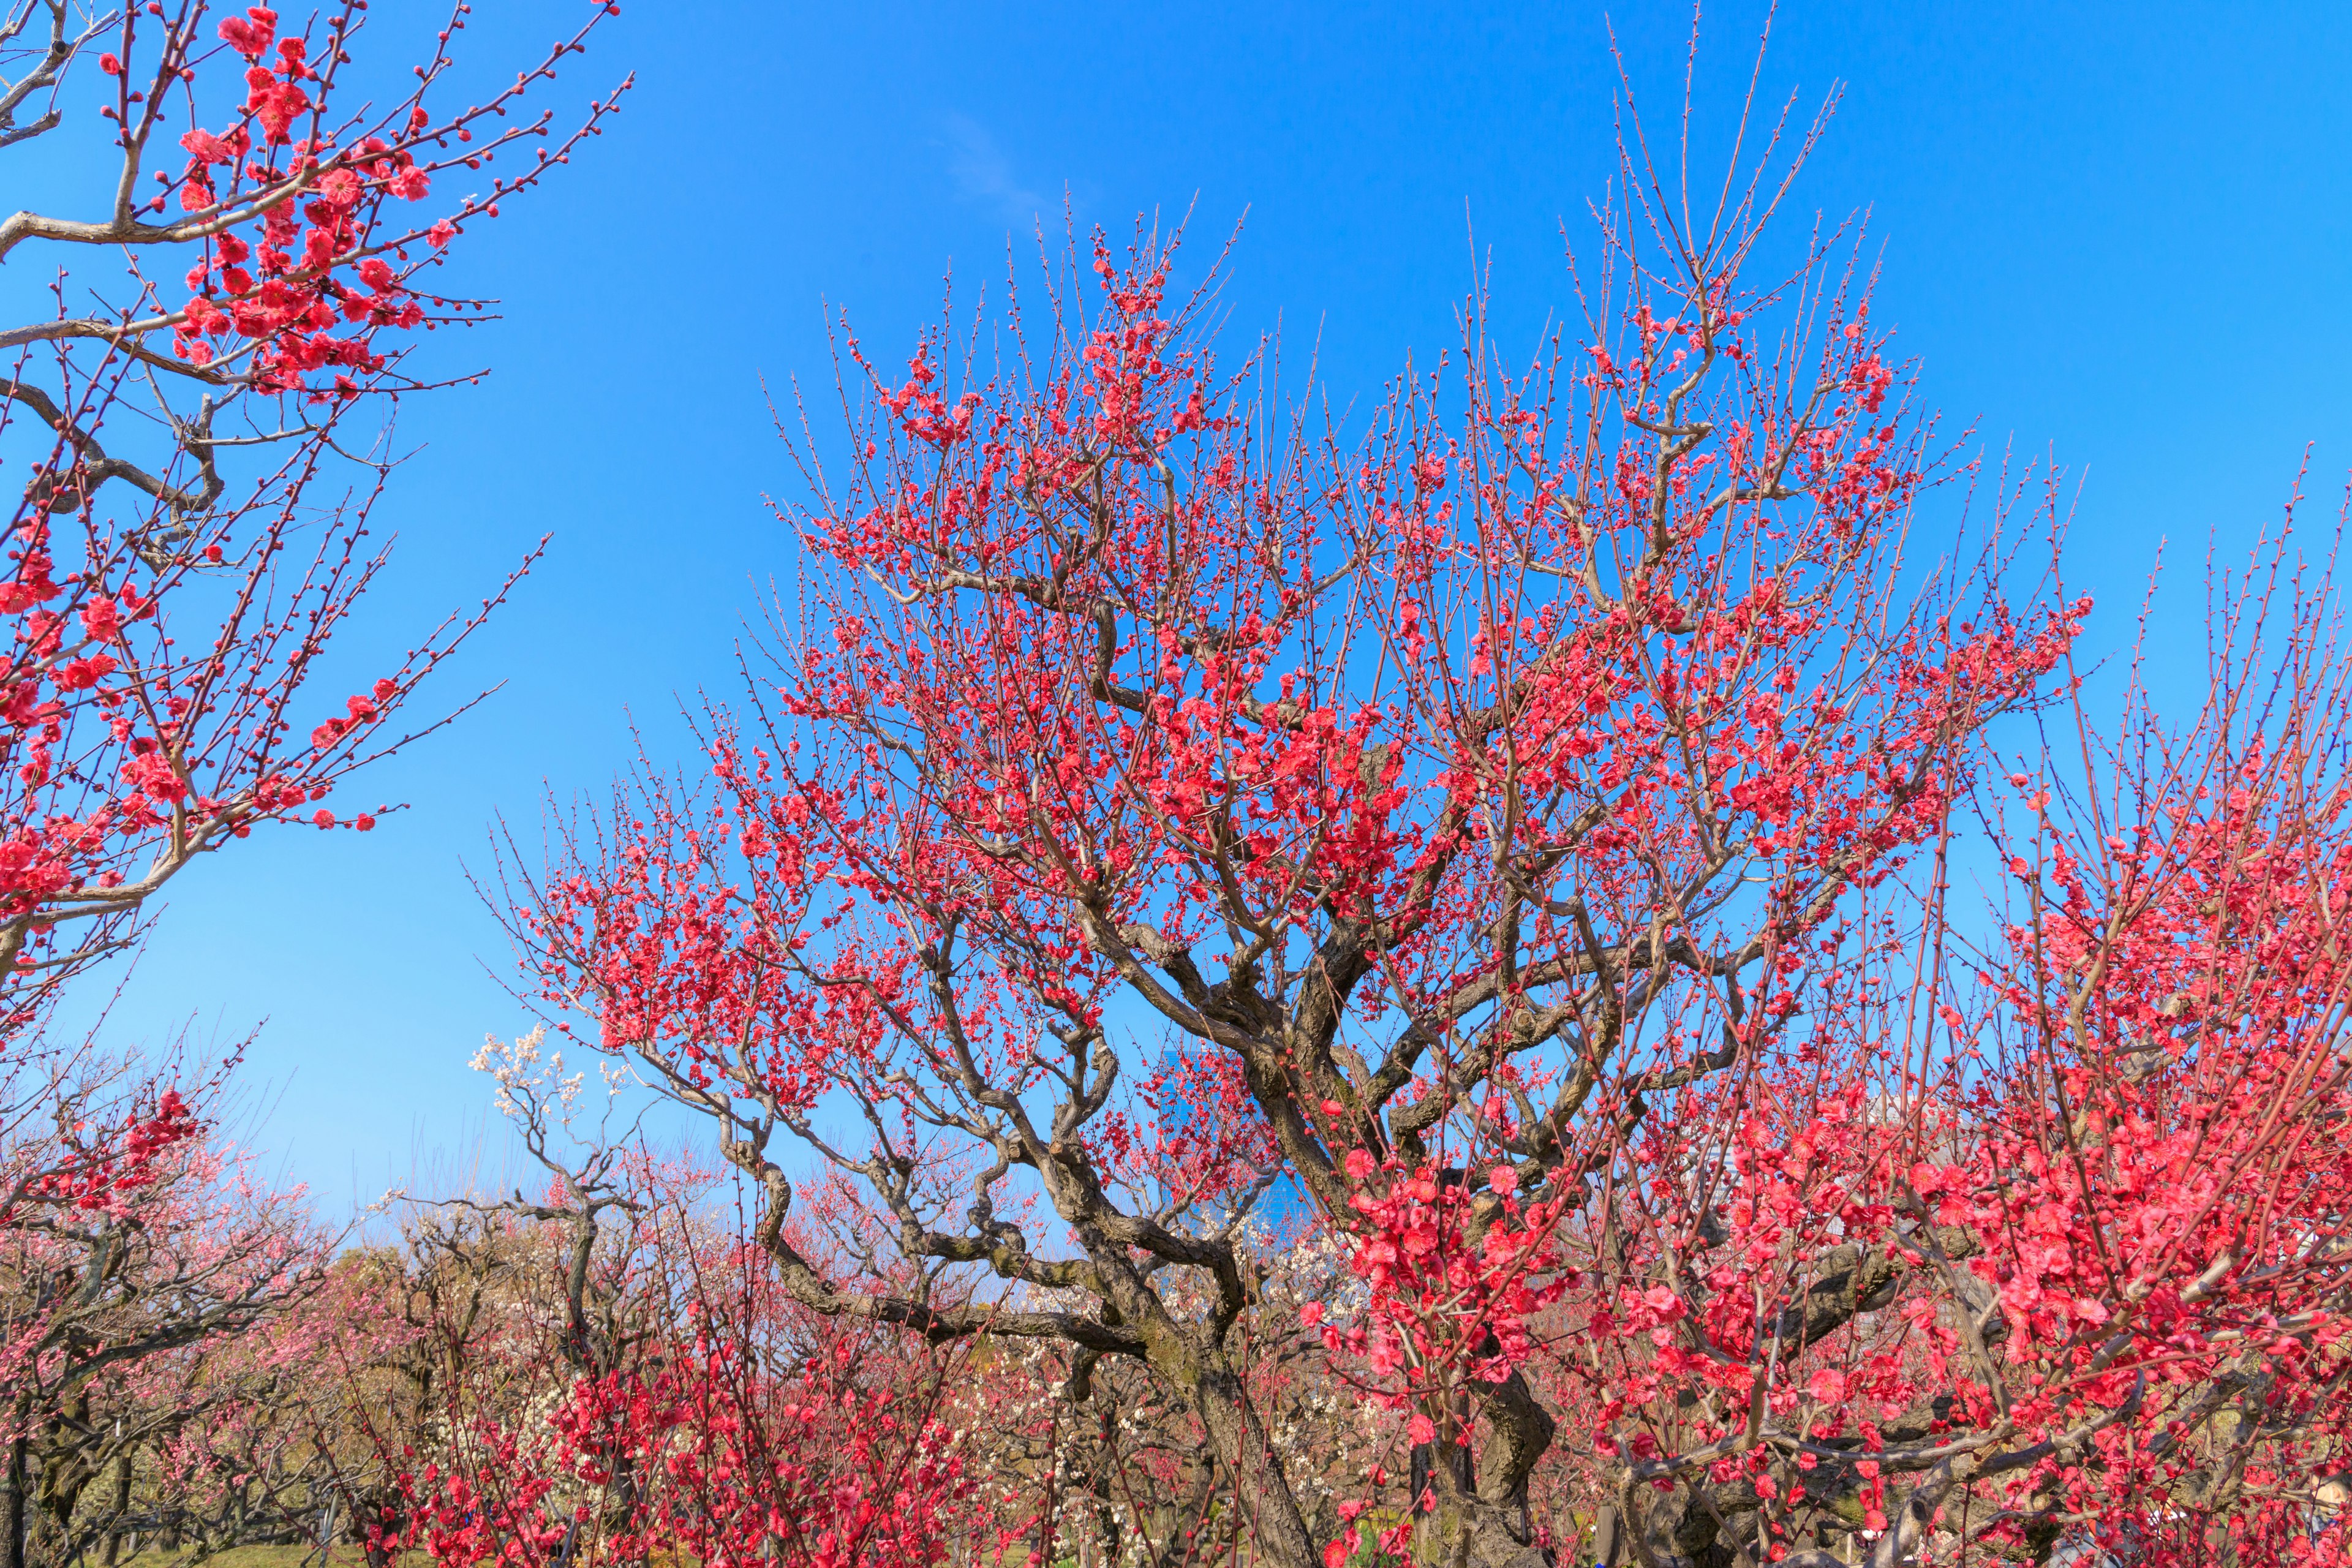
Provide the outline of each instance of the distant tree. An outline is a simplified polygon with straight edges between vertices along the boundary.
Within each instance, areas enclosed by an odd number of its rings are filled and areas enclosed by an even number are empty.
[[[277,1322],[325,1266],[328,1239],[299,1194],[276,1194],[254,1180],[251,1159],[184,1140],[156,1158],[145,1181],[106,1208],[60,1210],[41,1222],[0,1230],[0,1321],[10,1332],[5,1368],[27,1489],[24,1545],[30,1561],[47,1563],[95,1555],[131,1525],[131,1477],[141,1470],[148,1525],[204,1536],[200,1516],[251,1503],[210,1458],[284,1404],[320,1325],[297,1314]]]
[[[990,1542],[992,1518],[979,1509],[981,1434],[1011,1421],[1003,1379],[978,1391],[958,1378],[964,1359],[887,1331],[812,1313],[782,1290],[714,1197],[709,1172],[652,1156],[615,1123],[611,1094],[587,1091],[534,1032],[478,1058],[545,1182],[539,1194],[425,1205],[446,1217],[411,1227],[402,1268],[415,1300],[435,1304],[394,1364],[419,1396],[358,1414],[391,1486],[362,1519],[372,1559],[419,1549],[439,1563],[565,1565],[588,1562],[763,1562],[801,1568],[891,1568],[943,1562],[955,1546]]]

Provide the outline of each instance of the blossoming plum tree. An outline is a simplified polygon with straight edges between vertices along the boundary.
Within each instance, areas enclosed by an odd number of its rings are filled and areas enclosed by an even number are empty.
[[[1786,180],[1759,168],[1704,206],[1628,163],[1628,205],[1607,224],[1587,340],[1507,373],[1472,306],[1462,360],[1404,384],[1353,445],[1272,404],[1263,359],[1224,367],[1171,283],[1174,247],[1149,237],[1056,282],[1055,315],[928,337],[897,379],[849,347],[863,388],[845,465],[803,454],[814,500],[790,515],[812,577],[750,721],[714,713],[701,784],[645,777],[605,819],[571,824],[553,866],[515,879],[514,924],[550,1011],[719,1125],[721,1151],[768,1194],[761,1243],[803,1304],[931,1336],[1030,1336],[1144,1363],[1197,1409],[1267,1561],[1304,1568],[1326,1555],[1236,1370],[1232,1337],[1258,1285],[1234,1222],[1280,1171],[1354,1244],[1370,1304],[1318,1332],[1420,1444],[1417,1511],[1388,1545],[1482,1564],[1538,1561],[1527,1488],[1558,1426],[1526,1375],[1537,1323],[1581,1285],[1620,1173],[1688,1108],[1818,1050],[1843,994],[1838,940],[1947,836],[1992,721],[2037,700],[2088,604],[2011,597],[1999,552],[1922,575],[1904,563],[1914,501],[1939,470],[1864,292],[1820,249],[1784,284],[1748,278]],[[890,1219],[913,1282],[894,1290],[831,1279],[790,1242],[796,1158],[855,1174]],[[1136,1095],[1163,1060],[1183,1064],[1210,1137],[1172,1170],[1136,1133]],[[977,1273],[1030,1294],[940,1294],[931,1281]],[[1811,1253],[1836,1237],[1785,1215],[1782,1245]]]
[[[2345,1045],[2346,676],[2326,578],[2296,576],[2290,543],[2216,608],[2211,701],[2177,730],[2136,687],[2117,725],[2094,723],[2072,654],[2091,603],[2016,571],[2013,490],[1990,539],[1925,563],[1908,554],[1922,496],[1948,467],[1842,248],[1762,259],[1799,152],[1697,192],[1627,156],[1578,340],[1507,367],[1472,298],[1461,353],[1348,432],[1278,404],[1265,355],[1223,363],[1159,236],[1071,258],[1045,313],[949,321],[894,375],[849,342],[846,451],[795,444],[809,499],[788,511],[806,577],[751,679],[751,710],[707,715],[702,777],[642,773],[604,812],[560,819],[549,865],[511,864],[509,905],[530,989],[554,1022],[715,1123],[719,1152],[764,1197],[757,1241],[801,1309],[928,1338],[1060,1346],[1076,1401],[1139,1369],[1191,1407],[1258,1555],[1290,1568],[1360,1556],[1532,1566],[1570,1545],[1531,1506],[1547,1466],[1605,1561],[1689,1568],[2110,1553],[2147,1563],[2343,1562],[2351,1057]],[[1390,1415],[1412,1458],[1329,1519],[1312,1509],[1247,1373],[1267,1332]],[[1279,1187],[1344,1246],[1358,1288],[1272,1323],[1255,1208]],[[848,1269],[806,1245],[811,1170],[828,1203],[850,1182],[877,1220],[888,1266]],[[1981,911],[1961,891],[1979,861],[2002,879]]]
[[[393,98],[347,106],[364,10],[344,5],[283,37],[265,6],[214,23],[205,5],[137,6],[78,34],[68,5],[32,0],[9,19],[8,43],[40,20],[48,38],[0,98],[0,134],[12,146],[59,130],[61,94],[77,63],[106,83],[102,118],[121,159],[105,219],[60,219],[24,210],[0,223],[0,257],[27,266],[44,247],[127,255],[120,288],[59,273],[53,314],[0,332],[19,361],[0,393],[31,472],[12,521],[5,604],[15,647],[5,678],[5,895],[0,930],[13,1034],[53,986],[121,942],[139,907],[194,857],[322,799],[342,777],[396,742],[386,724],[451,639],[431,637],[406,666],[313,718],[294,707],[304,676],[376,568],[362,543],[372,483],[330,528],[300,527],[321,468],[346,441],[367,447],[352,416],[423,384],[407,370],[404,333],[479,313],[425,287],[454,239],[537,181],[612,109],[600,100],[570,138],[546,148],[550,114],[506,124],[583,36],[478,106],[436,113],[428,100],[447,89],[449,33]],[[481,195],[436,202],[433,181],[540,143],[535,159]],[[234,483],[221,464],[241,450],[262,455],[254,474]],[[312,821],[365,829],[373,818],[320,808]],[[307,563],[288,556],[305,532],[317,540]],[[79,314],[70,289],[92,288],[92,314]],[[121,451],[152,430],[152,456]],[[110,451],[108,421],[131,426]]]
[[[1687,1100],[1620,1152],[1573,1249],[1587,1266],[1573,1352],[1554,1361],[1595,1402],[1619,1519],[1643,1561],[1705,1561],[1717,1548],[1822,1567],[1844,1559],[1806,1540],[1861,1535],[1874,1563],[1992,1556],[2043,1560],[2058,1546],[2145,1563],[2343,1562],[2347,1270],[2344,1124],[2351,1070],[2336,937],[2347,852],[2341,694],[2348,673],[2326,576],[2295,581],[2281,550],[2215,600],[2216,679],[2207,707],[2185,727],[2160,721],[2141,689],[2071,773],[2016,771],[1984,792],[2008,885],[2005,917],[1957,941],[1941,910],[1946,862],[1901,928],[1857,921],[1845,956],[1862,979],[1824,992],[1807,1050]]]
[[[225,13],[201,0],[100,10],[58,0],[16,0],[0,12],[0,148],[19,160],[54,150],[37,190],[74,168],[74,133],[103,124],[111,174],[73,216],[26,208],[0,218],[0,258],[19,284],[0,337],[0,451],[25,480],[8,503],[0,653],[0,1236],[84,1236],[121,1225],[206,1123],[198,1082],[159,1062],[122,1069],[46,1026],[63,987],[138,938],[148,901],[195,860],[278,823],[368,831],[381,811],[325,804],[354,772],[437,725],[399,720],[414,691],[499,597],[426,635],[404,661],[324,699],[313,681],[329,643],[383,563],[367,536],[371,507],[387,472],[382,425],[401,395],[433,384],[409,359],[415,331],[482,318],[485,307],[436,290],[435,272],[461,237],[545,177],[614,107],[602,98],[565,133],[527,106],[614,5],[599,5],[545,58],[468,108],[448,102],[462,3],[405,79],[361,75],[368,8],[350,0],[293,25],[265,5]],[[0,1412],[0,1561],[19,1562],[26,1525],[24,1424],[55,1413]],[[504,156],[509,168],[460,196],[448,184]],[[47,1329],[15,1323],[37,1347]]]

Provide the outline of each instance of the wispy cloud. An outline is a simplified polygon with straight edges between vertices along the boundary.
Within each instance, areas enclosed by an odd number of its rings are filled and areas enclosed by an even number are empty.
[[[949,172],[961,198],[989,207],[1009,223],[1018,226],[1033,224],[1048,205],[1046,200],[1017,178],[1008,159],[988,129],[965,115],[950,114],[945,122],[949,139]]]

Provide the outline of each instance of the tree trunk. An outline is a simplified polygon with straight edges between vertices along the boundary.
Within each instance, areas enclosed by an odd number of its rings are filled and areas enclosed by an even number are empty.
[[[1450,1406],[1428,1461],[1415,1449],[1414,1481],[1434,1492],[1434,1506],[1415,1522],[1414,1561],[1454,1568],[1552,1568],[1552,1555],[1535,1542],[1528,1488],[1533,1468],[1553,1439],[1557,1426],[1516,1371],[1500,1384],[1476,1381],[1472,1387],[1488,1424],[1482,1467],[1473,1479],[1469,1451],[1455,1439],[1470,1420],[1466,1399]]]
[[[7,1442],[4,1463],[0,1463],[0,1568],[26,1568],[30,1507],[27,1494],[26,1442],[21,1432]],[[19,1422],[25,1413],[20,1406]]]
[[[1181,1364],[1160,1368],[1190,1393],[1223,1462],[1230,1468],[1248,1508],[1257,1561],[1276,1568],[1322,1568],[1318,1549],[1299,1510],[1280,1459],[1239,1379],[1218,1352],[1198,1352],[1189,1345],[1167,1360]]]
[[[1617,1568],[1623,1544],[1619,1511],[1615,1504],[1605,1504],[1598,1510],[1592,1529],[1591,1553],[1594,1568]]]
[[[78,1407],[71,1412],[72,1426],[61,1419],[53,1426],[39,1458],[37,1482],[29,1488],[29,1542],[26,1552],[27,1563],[61,1565],[75,1552],[73,1521],[78,1511],[79,1500],[95,1473],[85,1458],[86,1448],[76,1440],[82,1411]]]
[[[131,1452],[127,1448],[115,1458],[111,1514],[105,1535],[101,1556],[104,1568],[114,1568],[120,1557],[123,1533],[122,1522],[128,1514],[131,1494],[132,1463]]]

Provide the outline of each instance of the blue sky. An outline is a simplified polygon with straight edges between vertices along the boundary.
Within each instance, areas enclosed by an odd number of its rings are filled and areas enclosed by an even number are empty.
[[[1639,89],[1661,111],[1676,97],[1688,15],[1682,7],[1503,5],[790,5],[636,1],[566,73],[565,102],[636,70],[628,109],[556,184],[479,236],[448,286],[504,299],[504,320],[436,351],[496,367],[491,381],[411,408],[404,435],[423,444],[379,514],[401,537],[393,574],[345,644],[355,668],[486,591],[543,533],[549,561],[449,675],[448,697],[504,681],[489,703],[355,793],[413,805],[373,834],[259,837],[184,879],[110,1025],[125,1039],[257,1037],[247,1068],[262,1143],[333,1211],[404,1179],[453,1173],[483,1135],[487,1094],[465,1064],[485,1031],[520,1032],[499,935],[467,882],[499,813],[528,835],[545,793],[598,788],[629,760],[633,720],[656,754],[677,754],[680,697],[730,689],[740,619],[792,562],[761,498],[791,485],[761,391],[826,380],[828,302],[887,360],[935,315],[945,273],[992,282],[1041,207],[1122,229],[1139,211],[1194,212],[1203,242],[1247,215],[1228,293],[1234,332],[1314,345],[1335,398],[1365,403],[1405,360],[1446,347],[1476,240],[1507,328],[1526,333],[1570,300],[1561,247],[1611,174],[1612,26]],[[2081,486],[2070,572],[2103,602],[2092,640],[2120,642],[2159,539],[2172,539],[2171,628],[2193,634],[2204,542],[2239,547],[2276,514],[2312,442],[2316,522],[2330,518],[2352,450],[2352,330],[2344,307],[2352,215],[2352,12],[2338,5],[1796,4],[1781,8],[1765,72],[1769,97],[1844,87],[1843,106],[1798,194],[1797,222],[1865,209],[1883,274],[1876,313],[1924,363],[1924,396],[1992,447],[2053,455]],[[482,0],[466,49],[484,81],[513,67],[577,15],[572,0]],[[1706,21],[1698,96],[1717,119],[1745,82],[1761,8],[1724,5]],[[404,47],[436,25],[420,0],[376,0],[372,47]]]

